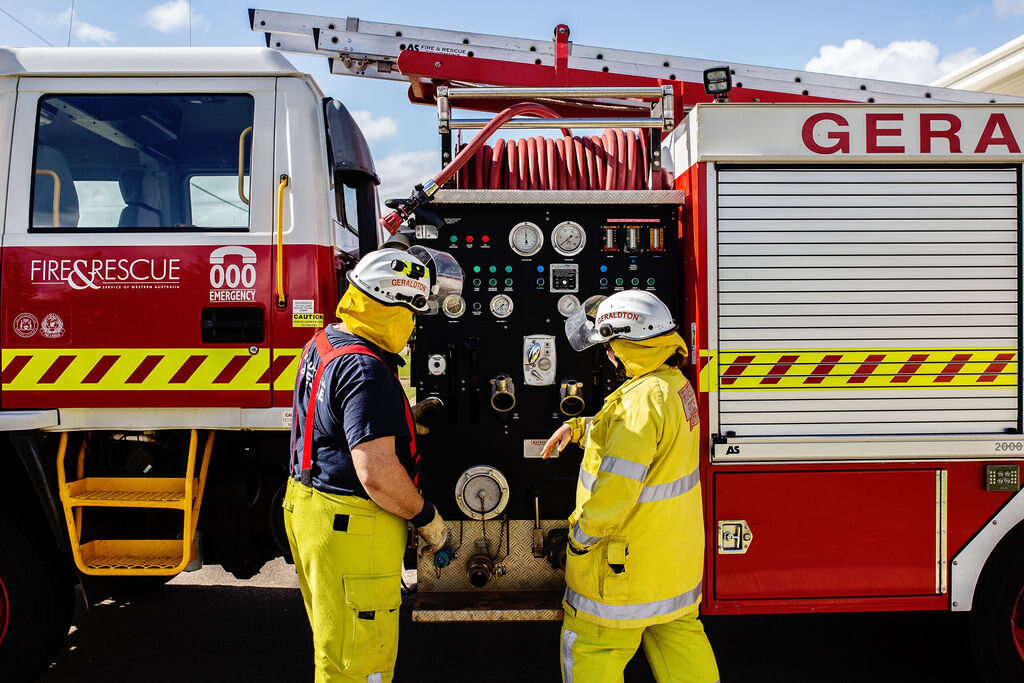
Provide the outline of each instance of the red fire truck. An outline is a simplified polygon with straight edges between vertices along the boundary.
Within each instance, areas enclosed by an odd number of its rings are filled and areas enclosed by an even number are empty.
[[[452,546],[419,562],[413,620],[424,622],[557,619],[577,460],[569,449],[552,462],[537,458],[545,437],[567,416],[591,414],[621,378],[597,355],[572,353],[561,326],[588,296],[639,287],[656,293],[672,307],[692,351],[687,374],[700,391],[707,544],[702,610],[709,614],[919,610],[968,611],[979,670],[990,681],[1019,681],[1024,671],[1024,507],[1018,472],[1024,453],[1021,399],[1021,175],[1024,111],[1016,98],[574,45],[563,25],[549,42],[256,10],[249,17],[272,50],[39,50],[2,52],[0,154],[7,155],[0,298],[4,326],[0,407],[8,448],[0,467],[11,493],[1,507],[0,668],[33,669],[66,631],[73,587],[83,575],[168,576],[209,561],[245,578],[286,550],[278,510],[287,457],[290,394],[298,352],[315,328],[332,321],[345,267],[386,238],[414,242],[451,252],[467,272],[464,291],[417,321],[410,376],[418,398],[441,398],[421,447],[424,491],[449,521]],[[438,106],[440,175],[394,205],[408,220],[396,237],[378,233],[373,162],[352,118],[274,51],[326,56],[334,73],[401,81],[414,102]],[[460,131],[489,127],[489,119],[457,118],[457,108],[502,113],[505,129],[566,129],[558,136],[479,140],[462,149]],[[512,117],[524,103],[543,119]]]

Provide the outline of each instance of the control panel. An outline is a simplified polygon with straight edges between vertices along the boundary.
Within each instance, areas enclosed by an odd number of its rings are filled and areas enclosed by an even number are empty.
[[[564,321],[590,296],[640,288],[657,294],[678,316],[682,264],[677,239],[679,205],[676,193],[663,193],[657,201],[561,204],[517,202],[513,191],[500,203],[448,200],[442,190],[430,207],[441,225],[416,229],[419,244],[449,252],[467,274],[462,294],[442,303],[442,316],[417,316],[411,373],[418,400],[435,395],[444,403],[428,421],[429,433],[419,439],[423,492],[449,520],[475,518],[464,510],[477,508],[463,496],[457,504],[456,485],[472,468],[483,467],[502,475],[501,496],[509,519],[563,519],[571,512],[581,454],[574,446],[546,462],[537,456],[541,444],[569,417],[595,414],[604,399],[625,377],[609,362],[601,345],[576,353],[564,338]]]

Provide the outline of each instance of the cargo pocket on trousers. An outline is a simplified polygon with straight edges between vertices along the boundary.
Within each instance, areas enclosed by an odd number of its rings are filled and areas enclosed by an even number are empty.
[[[602,572],[603,576],[602,597],[607,600],[614,602],[626,601],[629,596],[629,579],[627,569],[628,546],[626,540],[620,537],[608,537],[605,556],[606,564]]]
[[[368,675],[393,669],[397,652],[399,621],[399,610],[401,603],[400,579],[398,573],[384,576],[370,576],[348,575],[343,578],[346,605],[345,624],[346,631],[342,654],[342,664],[345,672]]]

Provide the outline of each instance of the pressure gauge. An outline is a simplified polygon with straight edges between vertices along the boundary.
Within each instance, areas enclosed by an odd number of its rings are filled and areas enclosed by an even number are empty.
[[[556,226],[552,231],[551,237],[552,245],[557,252],[565,256],[572,256],[577,254],[584,248],[586,241],[586,236],[584,230],[578,223],[571,221],[564,221]]]
[[[580,305],[579,299],[575,295],[569,294],[565,294],[558,300],[557,307],[558,311],[562,316],[567,318],[574,314],[578,309]]]
[[[444,299],[442,309],[448,318],[457,318],[463,315],[466,309],[466,301],[460,296],[455,294],[451,294]]]
[[[471,519],[480,519],[487,520],[498,516],[503,512],[509,501],[509,487],[506,479],[498,470],[484,465],[470,468],[461,475],[455,486],[456,503],[462,512]]]
[[[490,304],[490,312],[496,317],[501,318],[505,318],[509,316],[513,309],[513,302],[510,297],[504,294],[500,294],[492,297]]]
[[[509,234],[509,242],[512,249],[518,254],[522,256],[531,256],[537,253],[543,245],[544,240],[542,231],[537,225],[531,222],[525,221],[514,226]]]

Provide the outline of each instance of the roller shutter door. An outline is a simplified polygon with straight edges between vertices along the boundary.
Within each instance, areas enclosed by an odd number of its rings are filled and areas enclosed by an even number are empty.
[[[1017,168],[802,168],[720,169],[718,175],[718,398],[720,434],[737,436],[838,435],[997,434],[1017,430],[1020,338],[1018,312],[1019,190]]]

